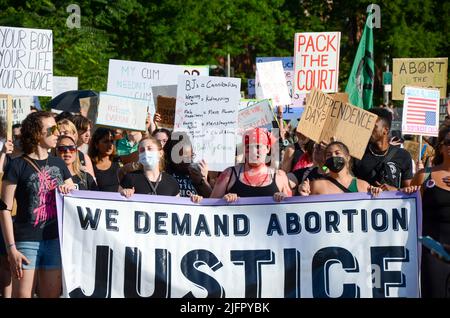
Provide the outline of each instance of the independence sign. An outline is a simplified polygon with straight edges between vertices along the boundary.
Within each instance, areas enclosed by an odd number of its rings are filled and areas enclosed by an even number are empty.
[[[416,194],[409,196],[393,193],[382,193],[377,199],[363,193],[290,198],[282,203],[275,203],[270,197],[258,198],[240,198],[236,204],[223,205],[222,199],[206,199],[200,204],[193,204],[186,198],[140,195],[135,195],[128,200],[115,193],[77,191],[69,196],[59,197],[58,207],[64,280],[64,294],[68,297],[140,297],[144,298],[215,297],[259,298],[272,297],[356,298],[419,297],[418,262],[419,258],[417,245],[418,227],[416,215],[420,214],[420,202]]]

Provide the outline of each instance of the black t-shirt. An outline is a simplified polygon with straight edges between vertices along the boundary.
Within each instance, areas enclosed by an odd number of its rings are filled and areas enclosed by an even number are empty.
[[[113,161],[109,169],[105,170],[99,170],[94,164],[94,171],[96,178],[99,191],[110,192],[118,192],[119,186],[118,172],[120,168],[119,162]]]
[[[135,188],[135,193],[142,194],[155,194],[147,179],[142,171],[137,171],[135,172],[127,173],[123,178],[121,182],[122,188]],[[180,193],[180,189],[177,182],[175,178],[168,174],[162,171],[161,180],[157,186],[157,182],[151,182],[153,188],[156,188],[156,195],[175,196]]]
[[[77,175],[73,175],[72,178],[73,182],[78,185],[78,189],[81,190],[87,190],[98,191],[98,187],[94,179],[89,173],[85,172],[81,171],[82,178],[81,178]]]
[[[368,182],[370,184],[375,186],[377,181],[381,184],[385,183],[398,188],[402,187],[402,182],[405,180],[412,179],[413,175],[412,168],[412,160],[410,154],[402,148],[390,146],[386,155],[374,155],[370,150],[368,146],[362,159],[360,160],[355,160],[353,170],[355,176]],[[396,148],[396,151],[392,158],[383,164],[378,165],[379,162],[383,161],[386,156],[395,150]]]
[[[176,180],[179,186],[180,190],[180,196],[183,197],[189,197],[192,195],[197,195],[198,193],[192,182],[191,178],[187,175],[182,175],[175,173],[171,174]]]
[[[70,173],[62,159],[49,155],[48,160],[33,160],[41,170],[39,173],[26,161],[21,156],[11,160],[7,167],[3,179],[17,185],[15,192],[15,196],[17,203],[17,213],[14,224],[14,235],[16,241],[34,241],[49,240],[58,238],[58,232],[55,189],[65,181],[71,177]]]
[[[304,178],[311,181],[319,179],[325,178],[324,174],[319,173],[318,168],[319,167],[306,167],[308,168],[304,168],[298,169],[292,172],[297,179],[299,186],[302,181],[304,177],[306,172],[308,172],[307,176]]]

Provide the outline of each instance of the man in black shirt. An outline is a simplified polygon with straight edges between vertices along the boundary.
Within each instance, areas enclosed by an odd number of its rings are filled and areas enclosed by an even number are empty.
[[[375,127],[373,131],[364,155],[361,160],[355,160],[353,171],[356,177],[362,179],[375,186],[379,186],[385,191],[395,191],[400,188],[409,186],[413,177],[412,166],[412,160],[410,155],[405,149],[390,145],[389,140],[389,133],[391,126],[392,118],[392,114],[384,108],[374,108],[369,110],[378,116]]]

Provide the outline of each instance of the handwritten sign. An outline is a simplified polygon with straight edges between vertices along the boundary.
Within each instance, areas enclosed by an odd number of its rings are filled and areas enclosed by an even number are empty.
[[[295,33],[294,56],[294,69],[295,73],[294,84],[294,92],[299,94],[311,91],[314,87],[324,92],[338,92],[338,86],[339,65],[340,43],[340,32],[314,32],[310,33]]]
[[[430,88],[436,88],[440,90],[440,98],[446,98],[447,80],[448,58],[401,58],[397,59],[393,59],[393,83],[392,100],[404,100],[405,88],[407,86]]]
[[[405,134],[417,135],[438,136],[439,124],[439,89],[429,89],[407,86],[405,89],[405,96],[403,108],[402,125],[402,133]]]
[[[207,162],[211,171],[222,171],[235,163],[236,140],[236,132],[238,125],[238,111],[240,96],[240,88],[241,80],[236,78],[216,77],[210,77],[180,76],[178,84],[174,131],[183,131],[187,133],[191,140],[196,159],[205,159]]]
[[[152,115],[155,111],[155,108],[152,95],[152,86],[177,85],[179,75],[190,74],[205,76],[210,72],[208,66],[185,66],[165,64],[141,62],[109,59],[108,84],[107,89],[108,93],[137,98],[151,100],[149,111]]]
[[[239,132],[241,133],[248,129],[260,127],[270,129],[272,128],[272,123],[275,119],[273,112],[271,107],[270,100],[267,99],[263,100],[246,100],[248,105],[249,101],[253,101],[252,104],[240,110],[238,116],[238,122]],[[242,106],[242,99],[241,104]]]
[[[0,27],[0,93],[15,95],[32,96],[52,96],[53,86],[53,48],[52,31],[48,30],[5,27]]]
[[[61,94],[62,93],[73,90],[78,90],[78,77],[67,77],[53,76],[53,97],[55,97]]]
[[[144,99],[140,99],[123,96],[113,95],[106,92],[100,92],[97,121],[96,122],[97,125],[134,130],[145,131],[146,129],[145,123],[148,109],[149,101]]]
[[[307,99],[306,108],[297,127],[297,131],[317,142],[324,140],[329,141],[331,137],[335,136],[340,141],[347,145],[352,156],[360,160],[363,156],[377,119],[376,115],[350,104],[335,100],[330,96],[314,88]]]
[[[31,111],[30,106],[34,105],[33,104],[33,96],[24,96],[22,97],[18,96],[14,96],[12,100],[13,104],[13,119],[12,124],[16,124],[21,123],[27,116]],[[0,95],[0,118],[5,122],[7,122],[7,95]]]
[[[262,92],[264,98],[268,98],[272,99],[273,105],[276,106],[280,106],[287,105],[291,104],[291,101],[288,90],[285,76],[281,61],[276,61],[272,62],[257,63],[258,78],[261,84],[261,88]]]

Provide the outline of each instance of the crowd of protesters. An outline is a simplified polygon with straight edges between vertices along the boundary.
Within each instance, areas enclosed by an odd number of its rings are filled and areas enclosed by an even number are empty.
[[[369,110],[379,116],[362,160],[353,159],[346,144],[334,139],[316,143],[293,129],[282,127],[283,134],[279,140],[269,130],[258,128],[247,130],[243,138],[243,161],[220,172],[209,171],[207,161],[197,159],[187,134],[175,133],[157,126],[159,116],[148,117],[146,132],[94,127],[88,118],[67,113],[57,115],[47,112],[33,112],[15,129],[12,140],[1,139],[0,170],[3,174],[0,219],[2,234],[0,238],[0,293],[5,297],[59,297],[61,293],[61,258],[58,234],[55,191],[66,194],[75,189],[84,190],[117,192],[128,198],[138,194],[190,197],[192,201],[198,203],[204,198],[222,198],[225,204],[237,201],[241,197],[271,196],[277,203],[288,197],[355,192],[366,192],[376,197],[381,191],[421,192],[423,205],[423,233],[450,245],[450,120],[446,120],[441,126],[437,139],[428,141],[427,146],[433,151],[426,162],[415,161],[403,145],[403,135],[396,139],[391,129],[392,114],[382,107]],[[450,297],[450,266],[432,255],[424,248],[422,263],[422,297]],[[284,139],[294,139],[290,145],[281,151],[282,160],[274,162],[270,157]]]

